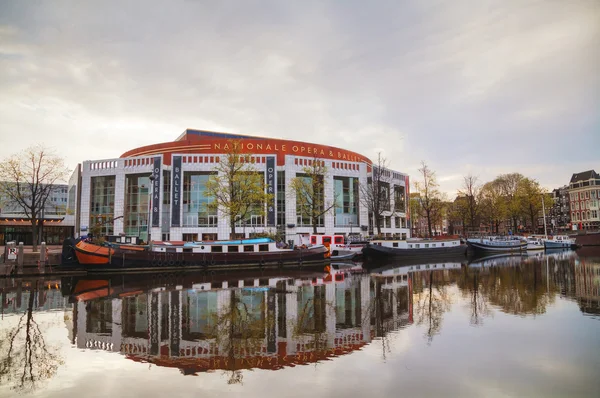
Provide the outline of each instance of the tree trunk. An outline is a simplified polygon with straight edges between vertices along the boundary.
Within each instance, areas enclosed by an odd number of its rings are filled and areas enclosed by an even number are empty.
[[[234,239],[234,238],[236,234],[236,229],[235,220],[232,216],[230,219],[230,229],[231,227],[230,239]]]
[[[31,218],[32,226],[32,251],[36,252],[37,251],[38,241],[38,233],[37,218],[33,217]]]
[[[431,216],[429,212],[427,212],[427,216],[428,230],[428,237],[431,238],[432,236],[432,229]]]

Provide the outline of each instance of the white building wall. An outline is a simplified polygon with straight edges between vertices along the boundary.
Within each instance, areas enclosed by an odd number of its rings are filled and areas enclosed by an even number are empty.
[[[142,156],[140,157],[122,158],[83,162],[82,167],[81,198],[81,208],[79,214],[80,225],[90,227],[90,198],[92,177],[115,175],[115,198],[114,217],[124,216],[125,207],[125,183],[127,174],[143,174],[152,172],[154,156]],[[284,166],[276,166],[278,171],[284,170],[286,191],[285,225],[286,239],[293,239],[300,244],[299,234],[311,234],[313,230],[312,226],[299,227],[297,224],[295,196],[291,189],[291,183],[296,174],[303,173],[304,164],[315,159],[311,157],[300,157],[292,155],[285,155]],[[334,176],[358,178],[359,186],[365,186],[367,182],[367,164],[340,160],[328,160],[324,160],[328,172],[325,182],[325,202],[331,204],[335,201],[334,194]],[[170,240],[183,240],[183,234],[198,234],[198,239],[202,239],[202,233],[210,233],[217,234],[218,239],[228,239],[230,234],[229,220],[219,211],[217,227],[185,227],[184,210],[184,205],[181,201],[181,227],[168,227]],[[317,233],[340,233],[344,234],[355,233],[368,234],[359,227],[368,225],[368,212],[366,206],[359,200],[358,220],[357,225],[335,225],[335,214],[333,210],[327,213],[324,220],[324,227],[317,227]],[[182,163],[182,173],[194,171],[210,172],[214,171],[216,160],[223,154],[173,154],[173,156],[181,155],[185,159]],[[408,238],[410,232],[408,228],[397,228],[392,220],[392,228],[383,228],[381,232],[389,234],[400,234],[405,233]],[[253,232],[275,232],[275,226],[261,227],[247,226],[245,230],[246,236]],[[160,226],[151,228],[152,240],[161,240],[164,229]],[[114,234],[124,233],[124,219],[120,218],[114,221]],[[160,200],[159,213],[162,221],[164,194],[162,187],[164,176],[161,175]],[[393,194],[393,184],[405,186],[404,179],[392,180],[391,190]],[[406,214],[389,212],[389,216],[401,216],[406,227]],[[266,163],[254,163],[257,169],[264,172],[266,168]],[[161,171],[172,171],[171,166],[162,164]],[[237,233],[244,232],[243,225],[236,228]],[[274,154],[263,154],[259,157],[274,156]],[[295,225],[289,229],[287,225]],[[199,163],[199,157],[204,160]],[[213,162],[209,161],[212,156]]]

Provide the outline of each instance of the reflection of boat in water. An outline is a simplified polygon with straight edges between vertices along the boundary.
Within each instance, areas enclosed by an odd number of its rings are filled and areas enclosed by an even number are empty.
[[[78,348],[119,352],[131,360],[180,369],[184,375],[220,369],[230,371],[255,368],[275,370],[294,365],[312,363],[352,353],[388,331],[397,329],[411,323],[411,303],[408,286],[398,286],[391,290],[378,283],[373,283],[369,274],[359,272],[359,265],[331,263],[332,273],[295,273],[259,272],[239,274],[225,273],[195,273],[159,275],[120,274],[98,278],[63,278],[63,289],[74,301],[74,331]]]
[[[371,275],[386,277],[386,276],[403,275],[407,275],[413,272],[422,272],[436,270],[446,270],[461,269],[463,262],[436,262],[424,263],[422,262],[417,264],[402,266],[394,265],[390,265],[370,270]]]
[[[527,253],[523,252],[524,253],[501,253],[493,255],[481,256],[475,257],[470,260],[468,264],[469,268],[474,268],[483,267],[481,268],[496,266],[508,266],[521,264],[524,259],[528,258]]]

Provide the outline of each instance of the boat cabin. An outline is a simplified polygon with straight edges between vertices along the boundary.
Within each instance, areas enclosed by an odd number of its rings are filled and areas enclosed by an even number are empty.
[[[155,245],[153,251],[157,252],[176,253],[253,253],[281,251],[290,250],[277,247],[277,243],[269,238],[259,238],[255,239],[248,239],[225,241],[195,242],[188,242],[182,245],[175,246],[163,245]]]

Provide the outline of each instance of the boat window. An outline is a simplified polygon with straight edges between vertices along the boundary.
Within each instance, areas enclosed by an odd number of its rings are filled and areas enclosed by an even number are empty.
[[[420,244],[416,244],[415,246],[416,248],[420,248]]]
[[[330,236],[324,236],[322,242],[324,245],[331,244],[331,240],[332,241]]]
[[[393,242],[393,247],[398,247],[398,242]]]
[[[343,237],[341,236],[335,236],[334,239],[335,244],[341,244],[345,243],[343,241]]]
[[[192,252],[192,248],[184,248],[183,251],[185,253],[190,253]]]
[[[244,245],[244,252],[254,252],[254,245]]]
[[[445,243],[441,243],[442,248],[444,245],[445,247]]]
[[[221,246],[211,246],[211,252],[223,252],[223,247]]]
[[[317,242],[317,237],[315,236],[311,236],[310,240],[311,244],[315,245]]]
[[[425,244],[425,248],[429,248],[429,244]]]
[[[260,244],[259,247],[259,252],[267,252],[269,250],[268,245],[269,244]]]
[[[411,244],[409,244],[409,248],[412,248],[414,246]]]
[[[174,253],[176,252],[176,248],[166,248],[166,252],[169,253]]]
[[[228,252],[232,253],[233,252],[239,252],[239,248],[236,244],[235,246],[228,246]]]

